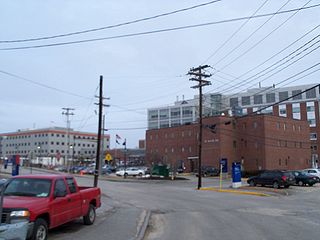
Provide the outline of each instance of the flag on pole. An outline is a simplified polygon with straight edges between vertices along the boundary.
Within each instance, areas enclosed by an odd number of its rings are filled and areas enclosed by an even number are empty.
[[[121,138],[117,133],[116,135],[116,139],[121,139]]]
[[[125,139],[122,145],[125,146],[126,146],[126,139]]]

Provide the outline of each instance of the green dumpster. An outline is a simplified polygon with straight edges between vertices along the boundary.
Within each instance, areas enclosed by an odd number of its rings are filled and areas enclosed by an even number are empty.
[[[169,171],[166,165],[155,165],[154,167],[153,165],[152,171],[152,175],[156,175],[165,177],[169,177]]]

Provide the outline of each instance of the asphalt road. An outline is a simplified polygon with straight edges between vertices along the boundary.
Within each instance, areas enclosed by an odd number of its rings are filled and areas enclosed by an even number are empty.
[[[133,227],[138,226],[144,211],[150,212],[149,223],[143,240],[199,239],[203,240],[222,239],[228,240],[241,239],[251,240],[264,239],[272,240],[287,239],[318,239],[320,232],[320,211],[319,207],[320,193],[320,187],[294,187],[288,191],[283,189],[270,197],[264,197],[207,191],[196,191],[197,181],[194,177],[190,180],[182,181],[160,181],[136,180],[129,182],[100,181],[100,186],[106,197],[104,201],[112,213],[104,218],[92,231],[88,229],[90,233],[86,236],[80,233],[75,236],[80,239],[87,237],[121,240],[130,239],[135,239],[138,230]],[[204,186],[219,186],[218,179],[204,179]],[[83,184],[90,180],[82,178],[78,180]],[[267,192],[273,192],[272,188],[266,188]],[[226,181],[223,186],[230,185]]]
[[[320,210],[319,206],[320,194],[320,184],[313,187],[293,187],[288,190],[283,189],[275,193],[271,187],[263,190],[274,194],[269,197],[265,197],[208,191],[196,191],[197,179],[191,176],[190,180],[171,181],[155,180],[139,180],[135,179],[126,181],[99,181],[99,185],[103,193],[103,206],[97,211],[98,215],[96,223],[91,226],[84,226],[80,220],[65,225],[50,231],[49,239],[107,239],[116,240],[139,239],[145,218],[149,220],[143,240],[170,240],[177,239],[192,240],[196,239],[207,240],[217,239],[232,240],[237,239],[254,240],[305,239],[318,239],[320,235]],[[203,181],[203,187],[219,186],[218,179],[208,178]],[[93,185],[93,178],[77,178],[80,185]],[[231,184],[228,181],[224,183],[224,188]]]

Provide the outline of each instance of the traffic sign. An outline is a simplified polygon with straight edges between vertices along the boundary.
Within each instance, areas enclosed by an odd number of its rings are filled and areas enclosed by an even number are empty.
[[[109,154],[106,154],[105,158],[107,161],[111,161],[112,159],[112,158],[111,154],[107,153]]]

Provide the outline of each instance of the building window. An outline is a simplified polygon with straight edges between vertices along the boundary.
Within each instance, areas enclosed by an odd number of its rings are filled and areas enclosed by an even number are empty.
[[[288,98],[288,91],[283,91],[285,92],[279,92],[279,101],[282,101]]]
[[[293,90],[292,93],[292,97],[293,95],[292,99],[295,100],[301,100],[302,98],[301,90]],[[300,95],[297,95],[298,94]],[[295,96],[296,95],[298,96]]]
[[[253,124],[253,128],[256,129],[258,125],[257,122],[254,122]]]
[[[164,120],[169,119],[169,109],[161,109],[160,112],[160,120]]]
[[[182,110],[182,117],[184,118],[188,117],[192,117],[193,115],[193,107],[183,107]]]
[[[309,126],[312,127],[316,127],[315,109],[315,103],[313,102],[308,102],[306,103],[307,109],[307,119],[309,123]]]
[[[233,144],[233,148],[236,148],[237,147],[237,143],[234,139]]]
[[[301,103],[295,103],[291,105],[293,106],[292,107],[293,119],[301,120],[300,104]]]
[[[269,115],[273,114],[273,107],[271,106],[266,108],[262,110],[261,109],[261,113],[266,114],[271,114]]]
[[[238,98],[230,98],[230,106],[231,108],[237,106],[239,106],[238,102]]]
[[[246,105],[250,105],[250,96],[246,96],[242,97],[242,98],[241,102],[242,100],[242,105],[245,106]]]
[[[254,104],[262,104],[263,103],[262,99],[262,95],[254,95]]]
[[[180,118],[181,114],[180,116],[180,108],[172,108],[170,112],[171,118],[173,119]]]
[[[281,166],[281,159],[279,159],[279,166]]]
[[[317,133],[310,133],[310,140],[317,140]]]
[[[279,116],[283,117],[287,117],[287,113],[286,106],[284,103],[283,105],[279,105]]]
[[[316,89],[315,88],[308,90],[306,93],[306,97],[307,99],[316,98]]]

